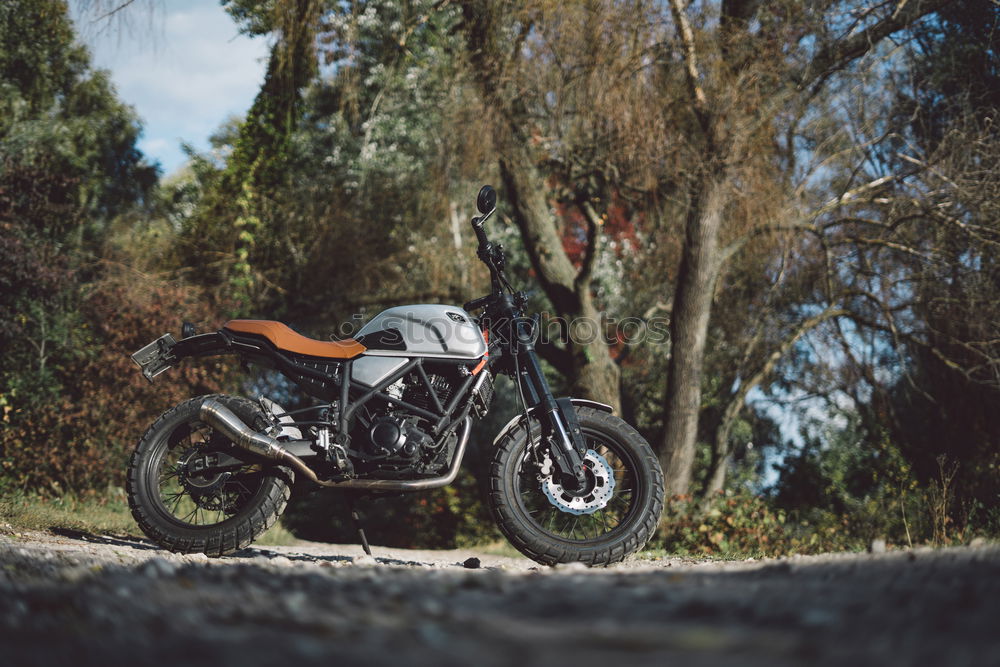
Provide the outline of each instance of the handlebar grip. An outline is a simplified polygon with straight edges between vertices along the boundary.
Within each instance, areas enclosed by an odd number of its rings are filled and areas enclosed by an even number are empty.
[[[480,247],[484,247],[487,245],[488,241],[481,218],[477,217],[472,219],[472,225],[479,243]]]
[[[492,295],[486,295],[486,296],[478,298],[464,304],[463,309],[469,311],[477,310],[483,307],[487,304],[490,299]]]

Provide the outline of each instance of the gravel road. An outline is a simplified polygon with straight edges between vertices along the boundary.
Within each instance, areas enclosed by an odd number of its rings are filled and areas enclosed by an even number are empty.
[[[1000,665],[1000,546],[863,554],[844,554],[742,562],[708,562],[683,559],[633,560],[609,569],[542,568],[527,560],[462,551],[412,551],[374,547],[375,559],[364,556],[359,547],[308,543],[299,546],[250,548],[225,559],[171,555],[141,540],[77,534],[7,533],[0,536],[0,665],[238,665],[518,665],[685,665]]]

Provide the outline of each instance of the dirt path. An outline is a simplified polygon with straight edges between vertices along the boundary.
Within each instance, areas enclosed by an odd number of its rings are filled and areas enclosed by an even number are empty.
[[[876,554],[846,554],[752,562],[634,561],[609,569],[542,568],[529,561],[460,551],[415,551],[375,548],[375,560],[364,557],[359,547],[307,543],[301,546],[252,548],[226,559],[171,555],[141,541],[98,536],[29,534],[0,535],[0,664],[9,665],[293,665],[516,665],[522,667],[549,665],[748,665],[824,664],[879,665],[1000,665],[1000,546]],[[481,560],[478,570],[462,566],[469,557]]]

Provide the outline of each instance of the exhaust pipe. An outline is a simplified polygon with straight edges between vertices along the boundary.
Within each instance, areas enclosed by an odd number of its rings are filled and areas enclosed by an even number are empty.
[[[208,398],[202,402],[199,415],[204,422],[217,429],[239,447],[264,458],[280,462],[292,468],[314,483],[324,487],[376,491],[417,491],[442,487],[452,483],[457,476],[471,431],[471,418],[466,416],[461,425],[461,431],[453,460],[447,473],[440,477],[415,480],[384,480],[354,479],[337,482],[319,479],[314,471],[300,458],[284,449],[278,440],[264,434],[256,432],[244,423],[237,415],[216,399]]]

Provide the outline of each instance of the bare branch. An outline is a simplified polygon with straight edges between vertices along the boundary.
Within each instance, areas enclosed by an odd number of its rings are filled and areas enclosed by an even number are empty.
[[[757,371],[741,381],[739,387],[727,403],[718,429],[713,449],[713,467],[707,479],[702,497],[706,498],[723,486],[725,465],[730,453],[730,435],[733,423],[744,406],[746,398],[750,391],[758,386],[771,374],[778,363],[804,335],[824,322],[834,318],[849,315],[849,311],[839,307],[830,306],[819,313],[800,322],[771,353]]]
[[[136,0],[126,0],[91,21],[96,22],[102,21],[108,19],[133,4]]]
[[[692,105],[703,131],[709,137],[710,125],[708,115],[708,101],[700,82],[701,75],[699,69],[694,35],[689,22],[684,12],[684,3],[680,0],[670,0],[670,8],[681,37],[684,59],[687,85],[692,99]]]
[[[881,40],[898,31],[908,27],[925,16],[934,12],[949,4],[953,0],[904,0],[891,15],[861,31],[821,48],[805,66],[792,73],[791,80],[800,91],[820,84],[832,74],[871,51]]]

